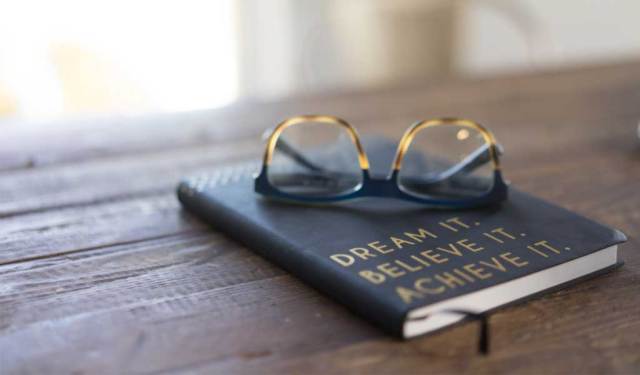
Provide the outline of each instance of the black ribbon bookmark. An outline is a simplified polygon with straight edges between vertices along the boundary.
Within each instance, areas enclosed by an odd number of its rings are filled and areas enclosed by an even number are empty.
[[[454,313],[464,315],[469,319],[478,320],[480,323],[480,329],[478,343],[478,352],[484,355],[489,355],[490,345],[489,330],[488,321],[488,317],[486,313],[481,313],[464,310],[453,309],[451,310],[443,310],[442,312],[450,313]]]
[[[480,329],[478,341],[478,352],[483,355],[488,355],[490,350],[490,343],[489,328],[488,315],[485,313],[480,313],[467,310],[455,309],[449,309],[445,310],[440,310],[436,312],[431,313],[426,316],[416,319],[425,319],[429,317],[440,313],[455,314],[463,315],[467,318],[464,319],[478,320],[480,324]]]
[[[479,342],[479,351],[484,355],[488,355],[490,350],[489,343],[490,345],[489,339],[489,335],[488,316],[485,314],[481,314],[481,328]]]

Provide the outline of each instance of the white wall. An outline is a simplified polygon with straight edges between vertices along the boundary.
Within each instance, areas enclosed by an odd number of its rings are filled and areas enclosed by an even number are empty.
[[[509,70],[518,71],[560,65],[583,64],[629,59],[640,57],[640,1],[634,0],[500,0],[466,1],[460,12],[458,25],[457,66],[461,72],[478,74]]]

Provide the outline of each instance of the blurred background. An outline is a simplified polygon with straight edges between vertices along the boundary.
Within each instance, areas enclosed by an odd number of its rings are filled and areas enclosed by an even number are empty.
[[[170,112],[219,107],[247,98],[271,100],[289,96],[360,89],[463,76],[477,77],[516,73],[570,65],[585,65],[628,60],[640,57],[640,2],[636,0],[618,1],[592,0],[545,1],[535,0],[465,0],[451,1],[429,0],[341,0],[321,1],[299,0],[183,0],[179,1],[121,0],[60,0],[53,2],[23,0],[0,3],[0,123],[7,119],[31,119],[44,120],[91,114],[132,114],[152,112]]]

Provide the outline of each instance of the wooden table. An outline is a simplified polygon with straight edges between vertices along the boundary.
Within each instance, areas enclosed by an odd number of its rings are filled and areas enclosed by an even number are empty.
[[[0,124],[0,373],[115,373],[167,371],[195,371],[222,373],[290,372],[327,374],[340,372],[383,373],[413,372],[640,373],[640,195],[640,141],[635,134],[640,115],[640,63],[629,63],[482,80],[451,80],[360,92],[308,97],[271,103],[243,102],[220,110],[170,115],[66,121],[50,124]],[[301,113],[329,113],[347,118],[364,133],[384,133],[397,138],[413,120],[444,115],[468,117],[490,126],[505,146],[504,171],[513,184],[624,231],[630,238],[619,253],[627,265],[615,272],[533,301],[502,310],[491,317],[493,352],[486,358],[475,353],[476,323],[465,324],[432,336],[401,343],[387,336],[338,305],[219,233],[214,232],[180,209],[174,191],[178,178],[257,157],[262,151],[259,134],[286,116]]]

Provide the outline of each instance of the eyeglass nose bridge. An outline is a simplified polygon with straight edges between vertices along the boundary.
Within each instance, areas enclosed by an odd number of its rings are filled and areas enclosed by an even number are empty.
[[[394,169],[389,175],[380,175],[372,176],[369,170],[363,170],[363,186],[361,193],[369,196],[386,197],[395,195],[398,191],[397,181],[398,177],[398,171]]]

